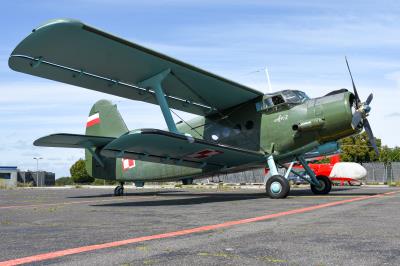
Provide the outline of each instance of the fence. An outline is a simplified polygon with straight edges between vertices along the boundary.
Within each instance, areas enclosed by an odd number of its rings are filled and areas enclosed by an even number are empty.
[[[380,162],[374,163],[367,163],[361,164],[367,169],[367,176],[361,180],[364,184],[373,183],[400,182],[400,162],[395,162],[386,165]],[[264,169],[257,169],[253,170],[230,174],[223,174],[211,176],[208,180],[212,182],[237,183],[264,183],[265,176],[264,175]],[[207,179],[203,179],[199,182],[207,182]],[[284,170],[280,170],[283,175]]]
[[[363,179],[363,183],[379,183],[396,182],[400,182],[400,162],[393,162],[389,164],[384,165],[386,164],[376,162],[378,163],[364,163],[363,165],[367,170],[367,176]]]

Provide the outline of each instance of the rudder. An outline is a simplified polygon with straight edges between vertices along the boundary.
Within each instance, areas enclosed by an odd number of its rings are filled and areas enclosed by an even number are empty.
[[[116,137],[117,138],[129,131],[125,123],[116,106],[110,100],[99,100],[92,106],[86,124],[86,135],[91,136]],[[121,161],[113,158],[104,158],[99,155],[99,148],[91,148],[99,157],[104,165],[103,167],[92,155],[88,150],[85,150],[85,154],[86,170],[90,176],[97,178],[112,180],[118,179],[120,173],[117,173],[116,169],[121,169]]]

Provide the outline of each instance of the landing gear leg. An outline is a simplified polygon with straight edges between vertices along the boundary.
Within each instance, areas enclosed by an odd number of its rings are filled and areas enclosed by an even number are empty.
[[[287,179],[281,175],[280,176],[277,170],[275,162],[272,155],[271,154],[268,158],[268,165],[271,175],[271,177],[267,180],[266,185],[266,192],[269,197],[273,199],[278,199],[285,198],[288,196],[290,189],[290,185]]]
[[[315,174],[304,159],[303,157],[298,157],[299,162],[300,162],[310,178],[311,179],[307,180],[310,184],[311,189],[314,194],[319,194],[317,195],[325,194],[329,194],[329,191],[330,193],[332,187],[332,183],[328,177],[324,176],[315,176]]]
[[[119,184],[114,190],[114,196],[123,196],[124,192],[124,182],[120,182],[120,186]]]

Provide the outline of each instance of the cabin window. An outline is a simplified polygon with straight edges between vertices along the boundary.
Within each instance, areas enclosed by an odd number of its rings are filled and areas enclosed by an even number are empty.
[[[211,136],[212,140],[217,141],[219,138],[219,136],[215,134],[214,134]]]
[[[237,134],[241,133],[242,128],[240,124],[236,124],[233,129],[233,131]]]
[[[254,122],[250,120],[246,122],[245,127],[247,130],[251,130],[254,126]]]
[[[230,128],[226,127],[224,127],[222,131],[222,136],[225,138],[229,137],[231,132]]]

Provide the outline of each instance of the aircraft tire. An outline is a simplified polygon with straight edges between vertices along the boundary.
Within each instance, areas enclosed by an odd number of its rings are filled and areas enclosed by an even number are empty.
[[[314,194],[319,195],[329,194],[332,188],[332,183],[328,177],[326,176],[317,176],[316,178],[318,179],[322,186],[320,187],[318,187],[312,184],[310,184],[311,189]]]
[[[280,199],[285,198],[288,196],[290,189],[290,185],[287,179],[280,175],[274,175],[269,178],[266,184],[266,192],[269,197],[273,199]]]
[[[124,189],[122,186],[117,186],[114,190],[114,196],[121,196],[123,195]]]

